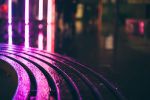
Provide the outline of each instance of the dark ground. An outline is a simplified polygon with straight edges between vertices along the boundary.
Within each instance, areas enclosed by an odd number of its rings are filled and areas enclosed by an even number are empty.
[[[63,48],[60,54],[64,54],[73,58],[86,65],[91,66],[90,68],[101,74],[105,77],[111,82],[118,86],[127,99],[128,100],[150,100],[150,95],[149,97],[150,91],[150,78],[149,80],[150,72],[150,53],[149,51],[150,45],[146,44],[146,45],[138,40],[132,39],[131,37],[130,41],[128,38],[124,39],[126,37],[121,37],[118,43],[119,44],[117,50],[116,60],[115,60],[114,59],[113,52],[114,51],[110,50],[100,49],[100,45],[99,36],[95,29],[91,29],[89,28],[89,30],[79,34],[73,34],[75,35],[71,38],[66,38],[63,42]],[[7,84],[4,86],[9,86],[9,83],[12,83],[12,80],[9,80],[10,76],[0,70],[0,84]],[[135,46],[136,43],[140,45],[136,46],[138,45]],[[85,29],[88,29],[88,27],[85,27]],[[8,78],[6,80],[2,80],[6,78]],[[15,90],[9,90],[13,92]],[[2,92],[6,95],[7,93]],[[114,65],[114,60],[115,61],[115,66]],[[0,87],[0,88],[4,88],[6,87]],[[12,87],[8,87],[6,88],[11,88]],[[1,95],[2,91],[0,91]],[[16,86],[11,86],[14,87]]]
[[[149,93],[150,95],[150,78],[149,80],[150,72],[150,52],[146,52],[149,50],[141,50],[136,48],[132,48],[135,46],[131,45],[128,39],[123,39],[122,37],[119,41],[117,50],[116,61],[114,59],[113,55],[113,51],[100,49],[99,46],[97,34],[93,33],[86,33],[75,36],[77,37],[73,42],[73,46],[74,50],[70,53],[68,55],[87,65],[91,66],[92,69],[99,73],[103,75],[110,81],[120,88],[122,92],[128,100],[149,100],[150,98]],[[138,41],[133,40],[129,40],[136,43]],[[113,66],[113,62],[115,61],[115,65],[116,66]],[[146,48],[150,48],[149,44]],[[145,44],[141,44],[142,46]]]

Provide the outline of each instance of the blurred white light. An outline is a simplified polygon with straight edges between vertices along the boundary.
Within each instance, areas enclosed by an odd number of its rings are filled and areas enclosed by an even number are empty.
[[[25,25],[25,47],[28,48],[29,46],[29,25],[27,25],[29,24]]]
[[[47,7],[48,5],[47,10],[47,51],[50,52],[54,52],[54,48],[55,36],[55,0],[48,0],[48,4]]]
[[[12,25],[10,23],[8,26],[8,44],[11,45],[12,45]]]
[[[41,50],[43,50],[43,34],[41,33],[39,33],[38,38],[38,48]]]
[[[29,22],[29,0],[25,0],[25,24],[28,24]]]
[[[43,18],[43,0],[39,0],[39,14],[38,12],[39,16],[38,14],[38,20],[42,20]]]
[[[8,0],[8,23],[11,24],[12,22],[12,0]]]

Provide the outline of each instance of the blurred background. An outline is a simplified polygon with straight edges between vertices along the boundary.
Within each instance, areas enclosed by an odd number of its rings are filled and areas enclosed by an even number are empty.
[[[96,71],[104,76],[114,84],[119,87],[128,100],[146,100],[150,99],[149,95],[150,93],[150,78],[149,80],[150,72],[150,7],[150,0],[28,0],[0,0],[0,43],[6,43],[18,45],[25,45],[38,48],[42,50],[48,50],[48,46],[53,49],[54,52],[60,54],[71,57],[88,66],[92,69]],[[12,2],[10,7],[9,2]],[[27,7],[26,3],[29,4]],[[27,9],[29,11],[26,13]]]

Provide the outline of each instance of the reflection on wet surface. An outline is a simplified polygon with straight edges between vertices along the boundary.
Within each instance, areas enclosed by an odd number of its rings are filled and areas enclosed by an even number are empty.
[[[14,58],[14,57],[19,61],[26,65],[27,67],[28,65],[28,67],[32,72],[35,77],[35,78],[37,82],[37,97],[35,98],[42,99],[48,99],[49,98],[49,94],[50,88],[47,82],[45,77],[41,71],[34,65],[30,62],[18,56],[12,54],[6,53],[0,53],[3,55],[8,55],[10,57]],[[42,87],[44,88],[39,88]]]
[[[11,45],[12,45],[12,32],[13,34],[12,29],[12,25],[10,23],[8,26],[8,44]]]
[[[17,72],[18,78],[18,85],[14,96],[13,99],[27,99],[28,94],[29,96],[30,88],[30,82],[29,77],[27,73],[24,69],[25,68],[20,67],[22,66],[20,65],[14,61],[4,56],[0,56],[0,59],[5,61],[9,63],[15,70]]]
[[[54,5],[54,0],[46,0],[48,1],[39,0],[39,2],[32,0],[30,4],[28,0],[25,3],[20,0],[18,2],[25,5],[19,6],[18,14],[15,14],[15,12],[11,12],[11,1],[13,0],[8,0],[8,18],[1,18],[0,29],[0,42],[4,43],[21,45],[27,47],[35,47],[41,50],[45,50],[58,53],[72,57],[85,64],[97,72],[102,74],[109,79],[119,86],[127,97],[132,100],[138,100],[149,97],[149,82],[148,78],[149,74],[149,56],[149,25],[148,27],[149,21],[145,20],[124,19],[125,25],[119,25],[120,29],[118,43],[117,54],[113,56],[114,43],[115,25],[114,18],[115,20],[113,4],[104,5],[104,15],[102,21],[103,23],[102,32],[98,32],[99,28],[98,27],[98,14],[97,12],[98,8],[98,4],[89,4],[79,3],[75,0],[72,2],[63,3],[62,1],[58,1],[59,6]],[[35,59],[40,65],[48,66],[48,65],[41,63],[39,59],[29,57],[31,59]],[[46,67],[44,68],[55,78],[51,71]],[[33,56],[40,57],[39,55],[28,53]],[[51,7],[55,8],[56,7],[56,15],[53,8],[52,10]],[[27,61],[25,64],[30,65]],[[27,57],[23,54],[18,54]],[[24,6],[27,8],[25,11]],[[105,14],[109,12],[111,14]],[[129,20],[133,21],[135,22],[130,22]],[[129,84],[125,84],[129,82]],[[122,24],[124,23],[121,21]]]

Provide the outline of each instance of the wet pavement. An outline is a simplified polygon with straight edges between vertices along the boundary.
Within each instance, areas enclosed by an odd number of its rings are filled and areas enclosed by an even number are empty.
[[[136,43],[135,39],[123,39],[126,37],[122,37],[119,41],[117,51],[117,55],[113,56],[113,51],[111,50],[100,49],[98,40],[97,33],[82,33],[84,34],[77,35],[73,42],[74,42],[73,49],[71,53],[68,53],[68,56],[70,56],[87,65],[92,69],[96,71],[104,76],[113,83],[120,88],[124,95],[126,96],[127,100],[146,100],[150,99],[149,95],[150,91],[150,82],[149,77],[150,73],[150,52],[146,52],[149,51],[145,49],[141,50],[138,48],[134,48],[135,45],[131,45],[129,41],[132,41]],[[149,47],[149,46],[150,45],[146,46]],[[116,60],[113,59],[117,58],[116,59]],[[115,65],[114,63],[115,60]]]
[[[150,100],[150,78],[149,80],[150,72],[150,40],[139,37],[129,36],[123,32],[120,32],[120,36],[118,42],[118,46],[116,56],[113,50],[106,50],[105,48],[101,48],[102,41],[99,40],[101,35],[97,31],[97,24],[98,24],[97,20],[99,16],[97,14],[97,4],[90,7],[89,5],[80,5],[81,7],[80,9],[76,8],[79,12],[81,8],[82,13],[78,18],[73,15],[75,15],[75,5],[71,7],[71,4],[64,3],[66,5],[64,10],[61,2],[57,8],[56,24],[55,47],[56,52],[62,55],[71,57],[82,63],[86,65],[90,68],[107,78],[111,82],[115,84],[118,87],[128,100]],[[48,48],[46,46],[47,37],[46,28],[47,24],[45,19],[42,21],[38,21],[34,19],[35,15],[35,11],[36,6],[34,4],[31,8],[33,7],[34,9],[30,9],[33,15],[32,14],[33,19],[31,18],[28,31],[30,35],[29,38],[30,42],[30,46],[38,48],[38,34],[43,34],[42,43],[44,49]],[[25,24],[23,19],[24,17],[23,11],[22,13],[23,6],[21,7],[19,6],[24,2],[20,2],[18,8],[22,8],[18,10],[18,18],[16,21],[13,19],[12,27],[12,31],[13,35],[12,36],[13,44],[18,45],[24,45],[25,37]],[[105,35],[109,35],[109,33],[113,33],[115,20],[114,10],[110,8],[107,8],[109,14],[105,14],[105,10],[104,11],[104,16],[102,16],[103,22],[102,20],[103,27],[106,31]],[[7,18],[0,18],[0,43],[8,43],[9,38],[8,37],[9,32],[8,27]],[[11,93],[7,95],[12,95],[14,90],[14,86],[6,87],[2,87],[4,83],[7,86],[14,81],[10,80],[10,75],[1,69],[0,72],[0,80],[1,78],[0,87],[2,90],[6,88],[10,89]],[[5,90],[4,92],[0,90],[0,96],[7,94]],[[46,11],[48,10],[44,10],[44,16],[46,16]],[[107,36],[103,36],[104,39],[105,41]],[[3,65],[0,61],[0,65],[5,66],[9,65]],[[91,13],[93,9],[94,13]],[[109,19],[106,17],[112,17]],[[15,81],[13,85],[16,85]],[[7,79],[3,81],[6,77]],[[45,1],[45,5],[47,4]],[[74,9],[67,9],[72,8]],[[111,1],[107,0],[105,1]],[[15,73],[10,73],[13,74]]]
[[[150,57],[150,53],[131,48],[131,45],[128,44],[120,46],[118,53],[117,62],[117,67],[116,65],[115,71],[117,78],[115,81],[118,82],[118,83],[121,88],[121,89],[129,100],[146,100],[150,99],[149,95],[150,91],[150,85],[149,87],[150,82],[149,78],[150,72],[149,74],[150,68],[149,69],[150,63],[149,64]]]
[[[72,33],[73,31],[74,30],[66,31],[67,34],[64,33],[56,33],[56,35],[60,35],[61,34],[63,37],[62,41],[60,38],[56,38],[56,42],[58,39],[58,44],[56,44],[56,52],[62,54],[62,55],[66,55],[73,58],[82,63],[89,66],[92,69],[105,77],[119,88],[128,100],[146,100],[150,99],[149,95],[150,91],[150,82],[149,77],[150,73],[150,61],[149,63],[150,58],[150,54],[149,49],[145,49],[150,47],[149,45],[145,45],[141,42],[140,41],[134,38],[130,38],[124,37],[123,38],[124,34],[119,40],[117,51],[117,55],[113,56],[113,50],[107,50],[103,48],[100,48],[99,34],[98,33],[96,28],[95,27],[91,28],[88,28],[92,26],[84,25],[84,30],[80,33]],[[144,46],[144,49],[135,48],[135,45],[140,48]],[[137,44],[139,44],[142,46],[137,46]],[[36,45],[33,47],[37,47],[37,43]],[[1,42],[5,42],[7,41],[3,41]],[[33,31],[35,30],[30,29]],[[34,41],[33,44],[35,43]]]

